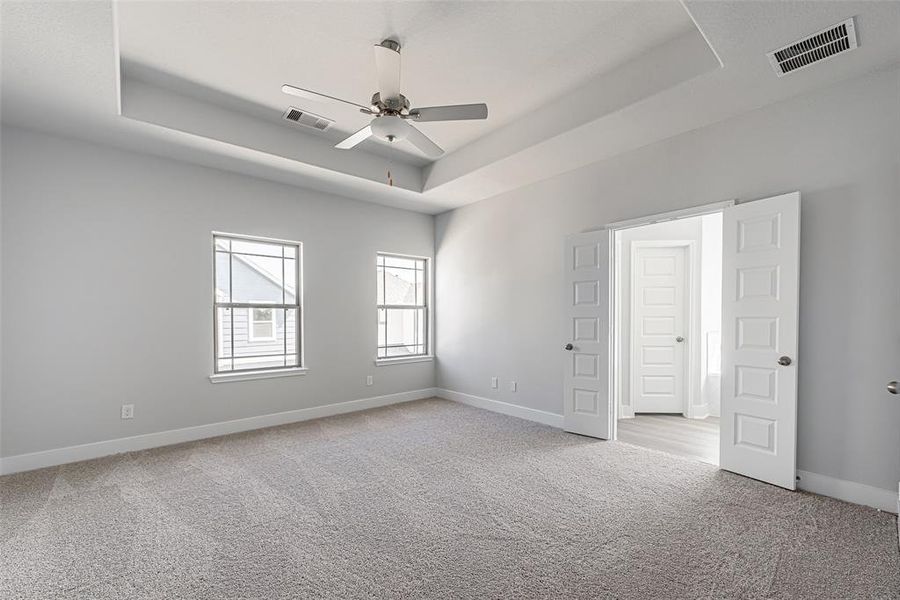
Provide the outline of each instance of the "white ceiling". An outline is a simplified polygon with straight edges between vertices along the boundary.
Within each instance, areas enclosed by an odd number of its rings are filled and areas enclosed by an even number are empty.
[[[279,116],[290,103],[337,120],[331,139],[338,139],[363,127],[370,119],[348,105],[308,101],[281,94],[281,84],[289,83],[367,105],[376,87],[372,46],[389,36],[402,43],[402,90],[415,106],[486,102],[491,113],[488,120],[479,122],[425,123],[417,125],[449,153],[531,111],[548,106],[548,102],[589,79],[693,28],[690,18],[678,0],[578,2],[456,2],[123,2],[118,13],[120,54],[124,60],[268,108]]]
[[[872,71],[900,65],[900,2],[761,2],[685,0],[687,10],[675,3],[538,2],[366,3],[169,2],[157,3],[100,0],[67,2],[0,2],[2,50],[2,118],[5,123],[34,128],[371,201],[431,213],[473,202],[775,102]],[[374,88],[370,45],[389,34],[398,34],[404,46],[404,87],[416,104],[488,101],[492,112],[488,123],[420,124],[435,140],[454,151],[431,165],[412,156],[399,168],[405,185],[384,185],[384,149],[344,152],[331,149],[329,140],[277,121],[286,100],[277,89],[286,81],[362,101]],[[764,53],[850,16],[856,16],[860,49],[779,79],[768,66]],[[130,109],[147,117],[119,116],[119,47],[124,56],[165,81],[179,81],[193,108],[166,96],[170,115],[161,114],[151,95],[125,94]],[[315,111],[340,118],[330,107]]]

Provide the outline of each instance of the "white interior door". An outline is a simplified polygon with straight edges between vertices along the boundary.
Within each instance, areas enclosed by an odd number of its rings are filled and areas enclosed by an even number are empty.
[[[630,387],[634,413],[685,413],[686,380],[685,373],[685,343],[689,322],[687,311],[686,250],[685,246],[664,246],[633,242],[631,261],[631,332],[631,376]]]
[[[800,194],[797,192],[725,208],[723,225],[723,292],[721,454],[721,468],[790,489],[795,489],[796,449]]]
[[[565,247],[565,265],[566,339],[564,351],[564,427],[566,431],[606,439],[612,438],[612,406],[610,388],[610,352],[609,333],[610,313],[609,290],[609,270],[610,236],[608,230],[573,235],[566,238]]]

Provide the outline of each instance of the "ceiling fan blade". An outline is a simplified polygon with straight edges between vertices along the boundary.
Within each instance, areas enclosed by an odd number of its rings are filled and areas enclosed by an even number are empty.
[[[377,76],[378,90],[382,100],[397,98],[400,96],[400,72],[401,66],[400,59],[399,44],[386,39],[382,44],[375,45],[374,47]],[[389,46],[395,46],[398,48],[395,49]],[[388,46],[382,45],[389,42]]]
[[[402,121],[408,128],[405,138],[407,140],[427,156],[431,158],[438,158],[445,152],[422,132],[407,122]]]
[[[417,122],[441,121],[474,120],[486,119],[488,115],[488,110],[487,105],[483,103],[476,104],[454,105],[416,108],[410,109],[408,118]]]
[[[353,134],[336,145],[335,148],[342,149],[350,149],[372,136],[372,132],[371,125],[367,125],[367,126]]]
[[[331,100],[347,104],[356,107],[369,114],[373,114],[372,108],[360,104],[302,88],[286,84],[281,87],[283,93],[315,101]]]

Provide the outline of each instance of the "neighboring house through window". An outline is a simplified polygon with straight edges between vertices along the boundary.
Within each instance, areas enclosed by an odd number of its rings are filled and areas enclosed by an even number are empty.
[[[377,359],[398,359],[408,357],[425,356],[429,354],[428,325],[429,321],[428,310],[428,259],[424,258],[378,253],[376,264],[377,286],[377,320],[378,326]]]
[[[249,341],[274,341],[276,338],[276,329],[275,314],[272,308],[252,308],[250,314]]]
[[[220,373],[282,369],[302,366],[301,343],[301,243],[289,242],[229,234],[214,233],[215,321],[215,372]]]

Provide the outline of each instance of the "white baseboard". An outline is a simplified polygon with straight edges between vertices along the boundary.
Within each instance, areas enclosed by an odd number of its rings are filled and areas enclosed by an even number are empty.
[[[857,504],[868,506],[888,512],[897,513],[900,500],[894,491],[875,487],[859,483],[838,479],[823,475],[806,471],[798,470],[798,487],[803,490]]]
[[[193,441],[251,430],[337,415],[436,396],[438,391],[433,388],[416,390],[264,415],[228,421],[109,440],[0,458],[0,474],[7,474],[53,466],[128,452]]]
[[[562,415],[512,404],[505,402],[439,388],[427,388],[411,391],[228,421],[104,441],[0,458],[0,474],[9,474],[134,451],[181,443],[246,431],[342,414],[437,396],[479,408],[560,428],[564,425]],[[806,491],[895,513],[900,509],[900,496],[893,491],[805,471],[798,471],[798,487]]]
[[[563,415],[516,405],[501,401],[439,388],[435,391],[439,397],[483,409],[548,425],[559,428],[563,428]]]
[[[868,506],[888,512],[897,513],[900,508],[900,498],[892,491],[854,482],[834,478],[806,471],[798,471],[798,487],[806,491],[862,505]],[[563,424],[563,415],[529,408],[491,399],[438,388],[435,392],[439,397],[499,413],[562,428]]]

